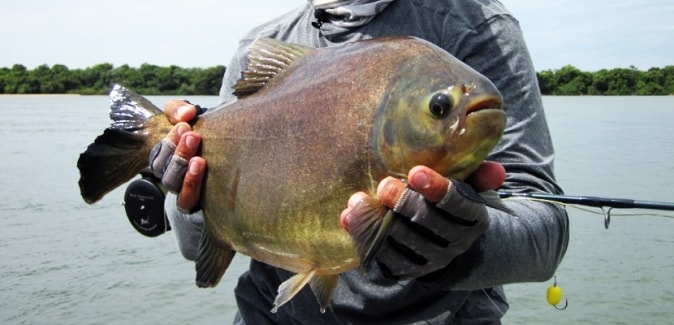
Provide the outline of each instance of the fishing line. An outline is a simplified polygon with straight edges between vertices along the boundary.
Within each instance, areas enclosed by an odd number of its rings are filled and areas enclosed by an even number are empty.
[[[505,313],[496,303],[491,296],[487,293],[485,289],[481,289],[481,290],[496,309],[497,311],[501,313],[501,316],[504,316],[505,314]]]

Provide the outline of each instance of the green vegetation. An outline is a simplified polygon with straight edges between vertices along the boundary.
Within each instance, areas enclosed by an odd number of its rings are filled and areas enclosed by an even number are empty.
[[[126,65],[115,67],[107,62],[84,69],[76,69],[70,70],[66,66],[57,64],[52,66],[42,65],[30,70],[21,64],[16,64],[11,68],[0,68],[0,94],[57,94],[61,93],[92,94],[107,94],[113,83],[119,83],[144,95],[217,95],[225,69],[222,65],[203,69],[199,68],[183,68],[175,66],[164,67],[148,64],[144,64],[137,68],[133,68]]]
[[[646,71],[641,71],[632,66],[629,68],[603,69],[596,72],[584,72],[571,65],[567,65],[558,70],[547,70],[537,73],[540,88],[542,93],[546,95],[674,95],[674,66],[667,66],[663,68],[652,68]]]
[[[145,95],[218,95],[222,77],[225,70],[225,66],[217,66],[209,68],[183,68],[175,66],[164,67],[148,64],[144,64],[137,68],[133,68],[126,65],[115,67],[107,62],[84,69],[69,69],[63,65],[41,65],[29,71],[24,65],[16,64],[10,68],[0,68],[0,94],[47,94],[66,93],[89,94],[107,94],[112,84],[116,82]],[[674,66],[669,66],[641,71],[633,67],[627,68],[605,69],[595,72],[584,72],[570,64],[557,70],[545,70],[537,73],[540,90],[545,95],[674,95]]]

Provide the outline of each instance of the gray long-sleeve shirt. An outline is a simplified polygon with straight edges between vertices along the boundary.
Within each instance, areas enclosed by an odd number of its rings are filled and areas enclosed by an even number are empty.
[[[544,281],[552,276],[565,252],[568,240],[568,218],[562,207],[544,203],[527,201],[505,202],[515,215],[490,209],[491,224],[486,233],[465,253],[456,258],[435,282],[397,281],[385,278],[375,269],[364,276],[357,270],[342,274],[331,304],[326,313],[320,314],[316,299],[307,287],[275,314],[269,313],[279,284],[291,276],[289,272],[252,260],[250,270],[241,276],[235,292],[239,308],[236,323],[259,324],[379,323],[384,324],[452,324],[497,323],[508,307],[501,285],[515,282]],[[313,10],[309,5],[299,8],[253,30],[241,40],[239,49],[224,75],[221,96],[224,102],[234,100],[231,91],[246,63],[247,48],[258,37],[270,37],[311,47],[324,47],[357,40],[396,35],[413,35],[435,43],[492,80],[504,97],[507,125],[502,139],[488,158],[504,165],[508,175],[502,189],[514,191],[561,193],[553,177],[553,150],[534,69],[517,21],[498,1],[476,0],[397,0],[368,24],[349,31],[326,23],[319,30],[310,24],[315,20]],[[175,207],[175,197],[170,196],[166,204],[168,214],[182,252],[189,260],[194,258],[202,223],[199,215],[182,215]]]

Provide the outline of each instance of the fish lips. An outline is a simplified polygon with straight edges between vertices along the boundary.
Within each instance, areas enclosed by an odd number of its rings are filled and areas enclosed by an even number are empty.
[[[506,117],[503,108],[503,103],[502,99],[497,97],[485,96],[486,97],[475,100],[466,106],[466,123],[469,124],[476,122],[480,124],[486,123],[494,127],[498,127],[500,124],[501,134],[505,126]],[[478,121],[473,121],[477,119]]]
[[[475,100],[470,104],[466,108],[466,115],[469,116],[476,113],[480,112],[484,113],[487,112],[494,113],[495,111],[499,111],[504,115],[503,108],[503,101],[497,97],[486,96],[483,98],[479,98]]]
[[[466,138],[466,141],[472,141],[482,149],[489,148],[488,151],[491,151],[503,134],[506,124],[506,116],[503,107],[503,102],[500,97],[485,96],[473,101],[466,106],[466,111],[465,120],[463,123],[463,129],[459,136]]]

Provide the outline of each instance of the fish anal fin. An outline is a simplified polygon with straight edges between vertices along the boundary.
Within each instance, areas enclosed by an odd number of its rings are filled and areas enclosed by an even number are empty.
[[[334,293],[338,280],[338,275],[334,274],[330,274],[328,275],[314,276],[309,282],[311,288],[319,303],[320,307],[320,312],[324,313]]]
[[[361,266],[364,272],[368,271],[374,258],[389,235],[395,217],[392,211],[381,204],[380,200],[372,199],[368,199],[362,201],[351,210],[348,226],[348,231],[351,236],[358,254],[361,260]]]
[[[314,277],[315,273],[315,269],[313,269],[306,273],[299,273],[293,276],[284,282],[279,286],[277,295],[274,301],[274,305],[270,312],[276,313],[281,306],[289,301]]]
[[[235,255],[235,251],[212,239],[205,226],[199,246],[198,254],[195,265],[196,271],[196,285],[202,288],[215,287],[219,282]]]
[[[260,38],[251,45],[248,56],[248,64],[245,70],[241,72],[241,77],[236,83],[233,94],[240,98],[244,97],[253,93],[264,87],[268,81],[274,78],[278,74],[297,60],[313,50],[312,48],[299,45],[293,44],[270,38]]]

